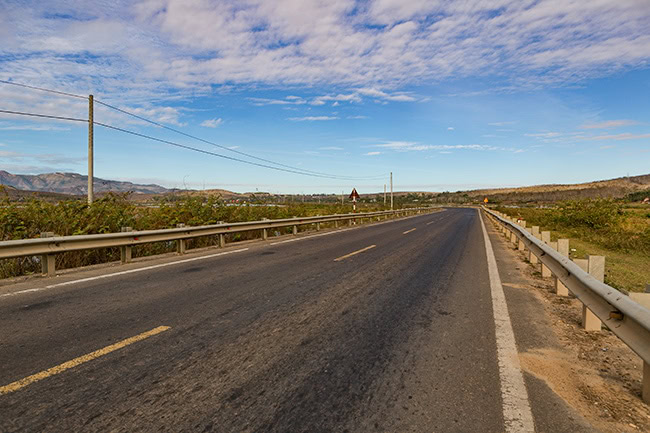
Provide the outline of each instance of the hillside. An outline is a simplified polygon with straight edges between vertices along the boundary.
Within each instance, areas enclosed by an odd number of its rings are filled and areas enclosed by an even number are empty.
[[[486,197],[492,202],[552,202],[564,200],[595,198],[622,198],[630,194],[650,190],[650,174],[634,176],[576,184],[551,184],[511,188],[481,189],[451,193],[441,193],[436,196],[436,201],[445,200],[453,202],[472,201]]]
[[[0,170],[0,185],[4,185],[25,191],[46,192],[74,195],[85,195],[87,192],[87,176],[75,173],[50,173],[35,175],[28,175],[12,174],[6,171]],[[169,191],[168,189],[158,185],[153,184],[143,185],[130,182],[117,181],[95,178],[94,183],[94,189],[96,193],[109,192],[130,192],[142,194],[161,194]]]

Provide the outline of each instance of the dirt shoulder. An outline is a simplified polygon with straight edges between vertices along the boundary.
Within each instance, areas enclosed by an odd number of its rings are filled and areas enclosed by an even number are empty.
[[[595,429],[605,432],[627,432],[650,431],[650,408],[641,401],[642,360],[606,328],[599,332],[586,332],[581,329],[582,304],[574,297],[565,298],[554,295],[553,279],[542,279],[539,266],[530,264],[523,253],[516,250],[491,224],[487,223],[494,248],[512,320],[522,367],[529,378],[527,382],[532,405],[535,412],[536,386],[534,382],[542,382],[571,409],[564,415],[560,407],[554,417],[571,416],[573,411]],[[535,413],[538,431],[554,431],[551,419],[540,421]]]

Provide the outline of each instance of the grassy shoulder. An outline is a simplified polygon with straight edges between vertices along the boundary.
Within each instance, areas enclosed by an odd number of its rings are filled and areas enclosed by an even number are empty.
[[[554,238],[570,238],[571,258],[585,258],[588,254],[606,256],[606,271],[605,282],[616,288],[634,292],[643,291],[646,284],[650,283],[650,211],[648,207],[629,206],[609,200],[587,200],[576,202],[565,202],[551,208],[517,207],[499,207],[498,209],[508,215],[526,220],[528,226],[537,225],[543,230],[551,230]]]

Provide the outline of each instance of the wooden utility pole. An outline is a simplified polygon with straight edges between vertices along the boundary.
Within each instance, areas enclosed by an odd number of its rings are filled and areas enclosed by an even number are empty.
[[[93,152],[94,144],[94,98],[92,94],[88,97],[89,101],[88,128],[88,184],[87,199],[89,205],[93,203],[94,195],[94,174],[93,170],[94,162],[94,156]]]

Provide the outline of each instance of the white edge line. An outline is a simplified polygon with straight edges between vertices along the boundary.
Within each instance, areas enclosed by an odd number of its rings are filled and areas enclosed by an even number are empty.
[[[4,297],[17,295],[26,293],[42,291],[48,289],[85,282],[138,272],[164,267],[184,263],[211,258],[224,255],[245,251],[250,248],[239,249],[212,254],[204,256],[196,257],[165,263],[134,269],[117,272],[113,273],[64,282],[45,286],[46,287],[38,288],[28,289],[0,295],[0,298]]]
[[[486,251],[494,317],[498,364],[501,388],[505,433],[533,433],[535,429],[527,391],[523,377],[511,322],[503,289],[499,275],[494,252],[479,209],[479,218],[482,228]]]

